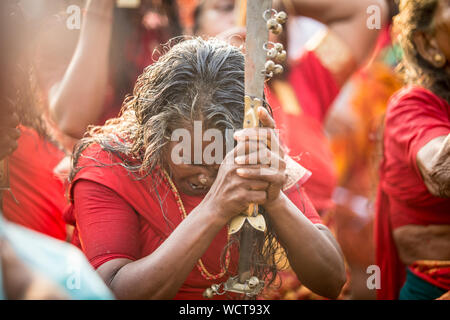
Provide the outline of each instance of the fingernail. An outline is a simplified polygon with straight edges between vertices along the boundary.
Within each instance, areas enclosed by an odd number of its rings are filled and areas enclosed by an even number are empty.
[[[248,171],[242,168],[238,168],[236,171],[237,174],[240,175],[246,175],[247,172]]]

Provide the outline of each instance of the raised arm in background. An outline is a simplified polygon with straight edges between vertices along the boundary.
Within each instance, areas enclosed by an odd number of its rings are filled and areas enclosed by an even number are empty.
[[[108,79],[109,55],[113,18],[114,1],[108,0],[89,0],[86,6],[86,14],[84,18],[78,43],[72,59],[62,79],[51,87],[49,94],[50,113],[53,119],[64,133],[75,138],[81,138],[87,126],[96,122],[103,112],[103,105],[107,87]]]

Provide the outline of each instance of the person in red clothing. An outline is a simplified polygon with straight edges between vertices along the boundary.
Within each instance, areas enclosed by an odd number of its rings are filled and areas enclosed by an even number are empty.
[[[5,26],[2,36],[2,42],[7,49],[3,54],[2,61],[10,61],[2,67],[2,71],[1,113],[0,128],[3,138],[7,137],[15,139],[7,150],[1,150],[1,165],[0,176],[9,178],[0,183],[0,190],[4,215],[8,220],[61,240],[66,240],[66,225],[62,217],[62,212],[66,203],[63,184],[53,173],[54,166],[63,158],[64,154],[52,140],[49,135],[44,117],[36,106],[35,99],[29,77],[30,65],[30,27],[23,15],[16,1],[9,1],[5,4],[6,12],[18,20],[14,21],[9,17],[3,17],[7,22],[16,26],[12,29]],[[8,157],[3,159],[5,152],[9,153]],[[7,132],[5,126],[10,126]]]
[[[244,57],[238,49],[221,41],[196,38],[178,43],[139,77],[133,93],[124,103],[121,117],[107,122],[104,126],[92,128],[75,151],[70,193],[72,204],[66,213],[67,220],[76,226],[73,242],[83,250],[92,264],[119,299],[201,299],[203,291],[215,283],[223,282],[236,271],[237,255],[234,237],[228,238],[227,223],[251,203],[258,203],[263,210],[269,227],[264,239],[261,232],[258,244],[266,248],[256,259],[267,284],[276,274],[276,238],[284,248],[291,265],[304,284],[320,294],[332,298],[338,295],[345,280],[345,269],[339,247],[328,229],[320,223],[320,218],[302,188],[302,183],[308,176],[307,171],[284,156],[282,150],[275,151],[279,141],[272,133],[275,124],[265,107],[258,110],[263,128],[241,130],[230,136],[227,131],[241,129],[244,117]],[[194,140],[199,123],[203,130],[200,137],[209,132],[216,132],[214,141],[220,144],[214,151],[214,163],[207,161],[204,155],[211,149],[210,144]],[[181,132],[183,143],[193,135],[186,149],[179,149],[179,141],[173,136]],[[228,149],[225,157],[219,156],[221,148]],[[259,153],[257,164],[248,164]],[[271,142],[261,141],[264,132]],[[269,167],[267,163],[280,163]]]
[[[368,7],[375,5],[380,9],[380,29],[387,20],[388,5],[384,0],[344,1],[320,0],[292,0],[288,1],[275,1],[275,5],[287,11],[289,17],[301,15],[318,20],[327,26],[327,30],[314,35],[299,58],[289,61],[282,76],[274,79],[270,82],[266,92],[268,101],[273,110],[274,119],[279,127],[283,129],[281,137],[291,156],[303,166],[312,172],[312,176],[305,184],[305,188],[319,214],[327,220],[333,208],[332,194],[337,184],[337,179],[331,150],[323,128],[328,112],[343,85],[353,72],[368,59],[375,45],[379,30],[366,27],[368,16],[366,12]],[[239,45],[241,40],[245,39],[245,30],[236,26],[236,11],[238,11],[235,0],[204,0],[199,3],[194,15],[196,19],[194,30],[197,35],[206,37],[215,36],[227,39]],[[273,42],[282,42],[286,48],[287,38],[291,36],[284,31],[278,39],[272,39]]]
[[[450,85],[450,49],[448,41],[450,26],[450,5],[448,1],[430,0],[420,1],[401,1],[400,6],[400,14],[396,17],[395,26],[398,30],[404,55],[403,67],[408,85],[392,96],[386,114],[383,142],[383,157],[380,168],[380,182],[378,188],[375,234],[376,248],[376,260],[381,269],[381,287],[378,291],[378,299],[436,299],[450,290],[450,156]]]

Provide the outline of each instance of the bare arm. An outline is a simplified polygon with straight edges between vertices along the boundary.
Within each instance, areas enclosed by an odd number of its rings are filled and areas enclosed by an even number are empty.
[[[101,114],[107,87],[109,59],[109,53],[113,15],[114,1],[106,0],[90,0],[87,5],[87,13],[84,19],[77,47],[70,63],[62,79],[50,89],[49,98],[51,115],[63,132],[75,138],[81,138],[87,126],[95,123]]]
[[[430,193],[434,195],[434,196],[446,198],[450,197],[450,133],[449,135],[438,137],[432,140],[418,151],[416,161],[417,161],[417,165],[422,175],[425,184]]]
[[[343,41],[347,44],[357,64],[362,64],[368,57],[374,46],[379,30],[375,29],[371,30],[366,26],[370,15],[366,12],[370,6],[376,6],[380,13],[380,18],[381,28],[386,22],[389,9],[385,0],[360,0],[356,1],[352,0],[292,0],[296,14],[298,14],[312,18],[325,24]]]

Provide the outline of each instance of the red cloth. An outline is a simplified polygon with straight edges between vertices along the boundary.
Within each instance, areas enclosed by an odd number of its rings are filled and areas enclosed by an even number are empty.
[[[338,94],[340,89],[335,79],[330,71],[324,67],[313,51],[306,51],[299,59],[291,65],[288,80],[295,94],[301,108],[301,114],[293,115],[285,112],[273,91],[266,90],[267,99],[273,110],[274,119],[281,132],[282,141],[290,150],[289,154],[303,166],[312,172],[311,178],[305,183],[304,188],[317,210],[325,210],[333,207],[332,194],[337,183],[337,176],[334,166],[333,157],[328,140],[325,136],[323,128],[324,120],[331,105]]]
[[[450,199],[445,199],[432,196],[428,191],[422,179],[416,163],[416,157],[419,150],[431,140],[437,137],[450,134],[450,108],[448,103],[424,88],[413,86],[409,86],[399,91],[391,98],[387,110],[384,135],[384,155],[380,168],[380,179],[377,198],[375,225],[376,258],[377,264],[381,269],[381,288],[377,293],[379,299],[397,299],[399,290],[405,279],[405,267],[399,259],[392,236],[392,230],[401,226],[412,224],[420,225],[437,224],[450,224]]]
[[[4,192],[4,215],[8,220],[58,239],[66,240],[66,225],[61,214],[66,204],[64,186],[60,179],[55,176],[53,172],[54,167],[59,163],[65,154],[52,144],[39,136],[34,130],[20,126],[21,136],[18,141],[18,149],[9,157],[10,178],[11,190],[18,203],[16,203],[12,195],[8,192]]]
[[[110,260],[118,258],[125,258],[136,260],[149,255],[170,235],[172,231],[182,220],[182,216],[172,193],[166,184],[161,180],[157,174],[152,175],[165,212],[164,218],[152,178],[137,180],[119,165],[105,166],[99,166],[99,163],[111,164],[119,162],[118,158],[113,158],[106,152],[101,150],[97,144],[88,148],[84,153],[85,157],[81,158],[79,166],[84,167],[76,176],[71,189],[73,203],[66,212],[66,221],[76,225],[73,242],[83,250],[92,265],[96,268]],[[225,281],[225,277],[214,281],[205,280],[198,270],[194,268],[181,288],[175,299],[202,299],[202,292],[214,283]],[[225,227],[219,232],[201,259],[209,272],[213,274],[220,273],[220,256],[227,239],[227,231]],[[321,223],[320,218],[304,193],[293,187],[288,193],[289,197],[313,223]],[[188,214],[202,201],[202,197],[192,197],[180,194]],[[237,264],[237,252],[232,252],[231,272],[237,272],[233,266]],[[227,297],[218,295],[218,299]]]

